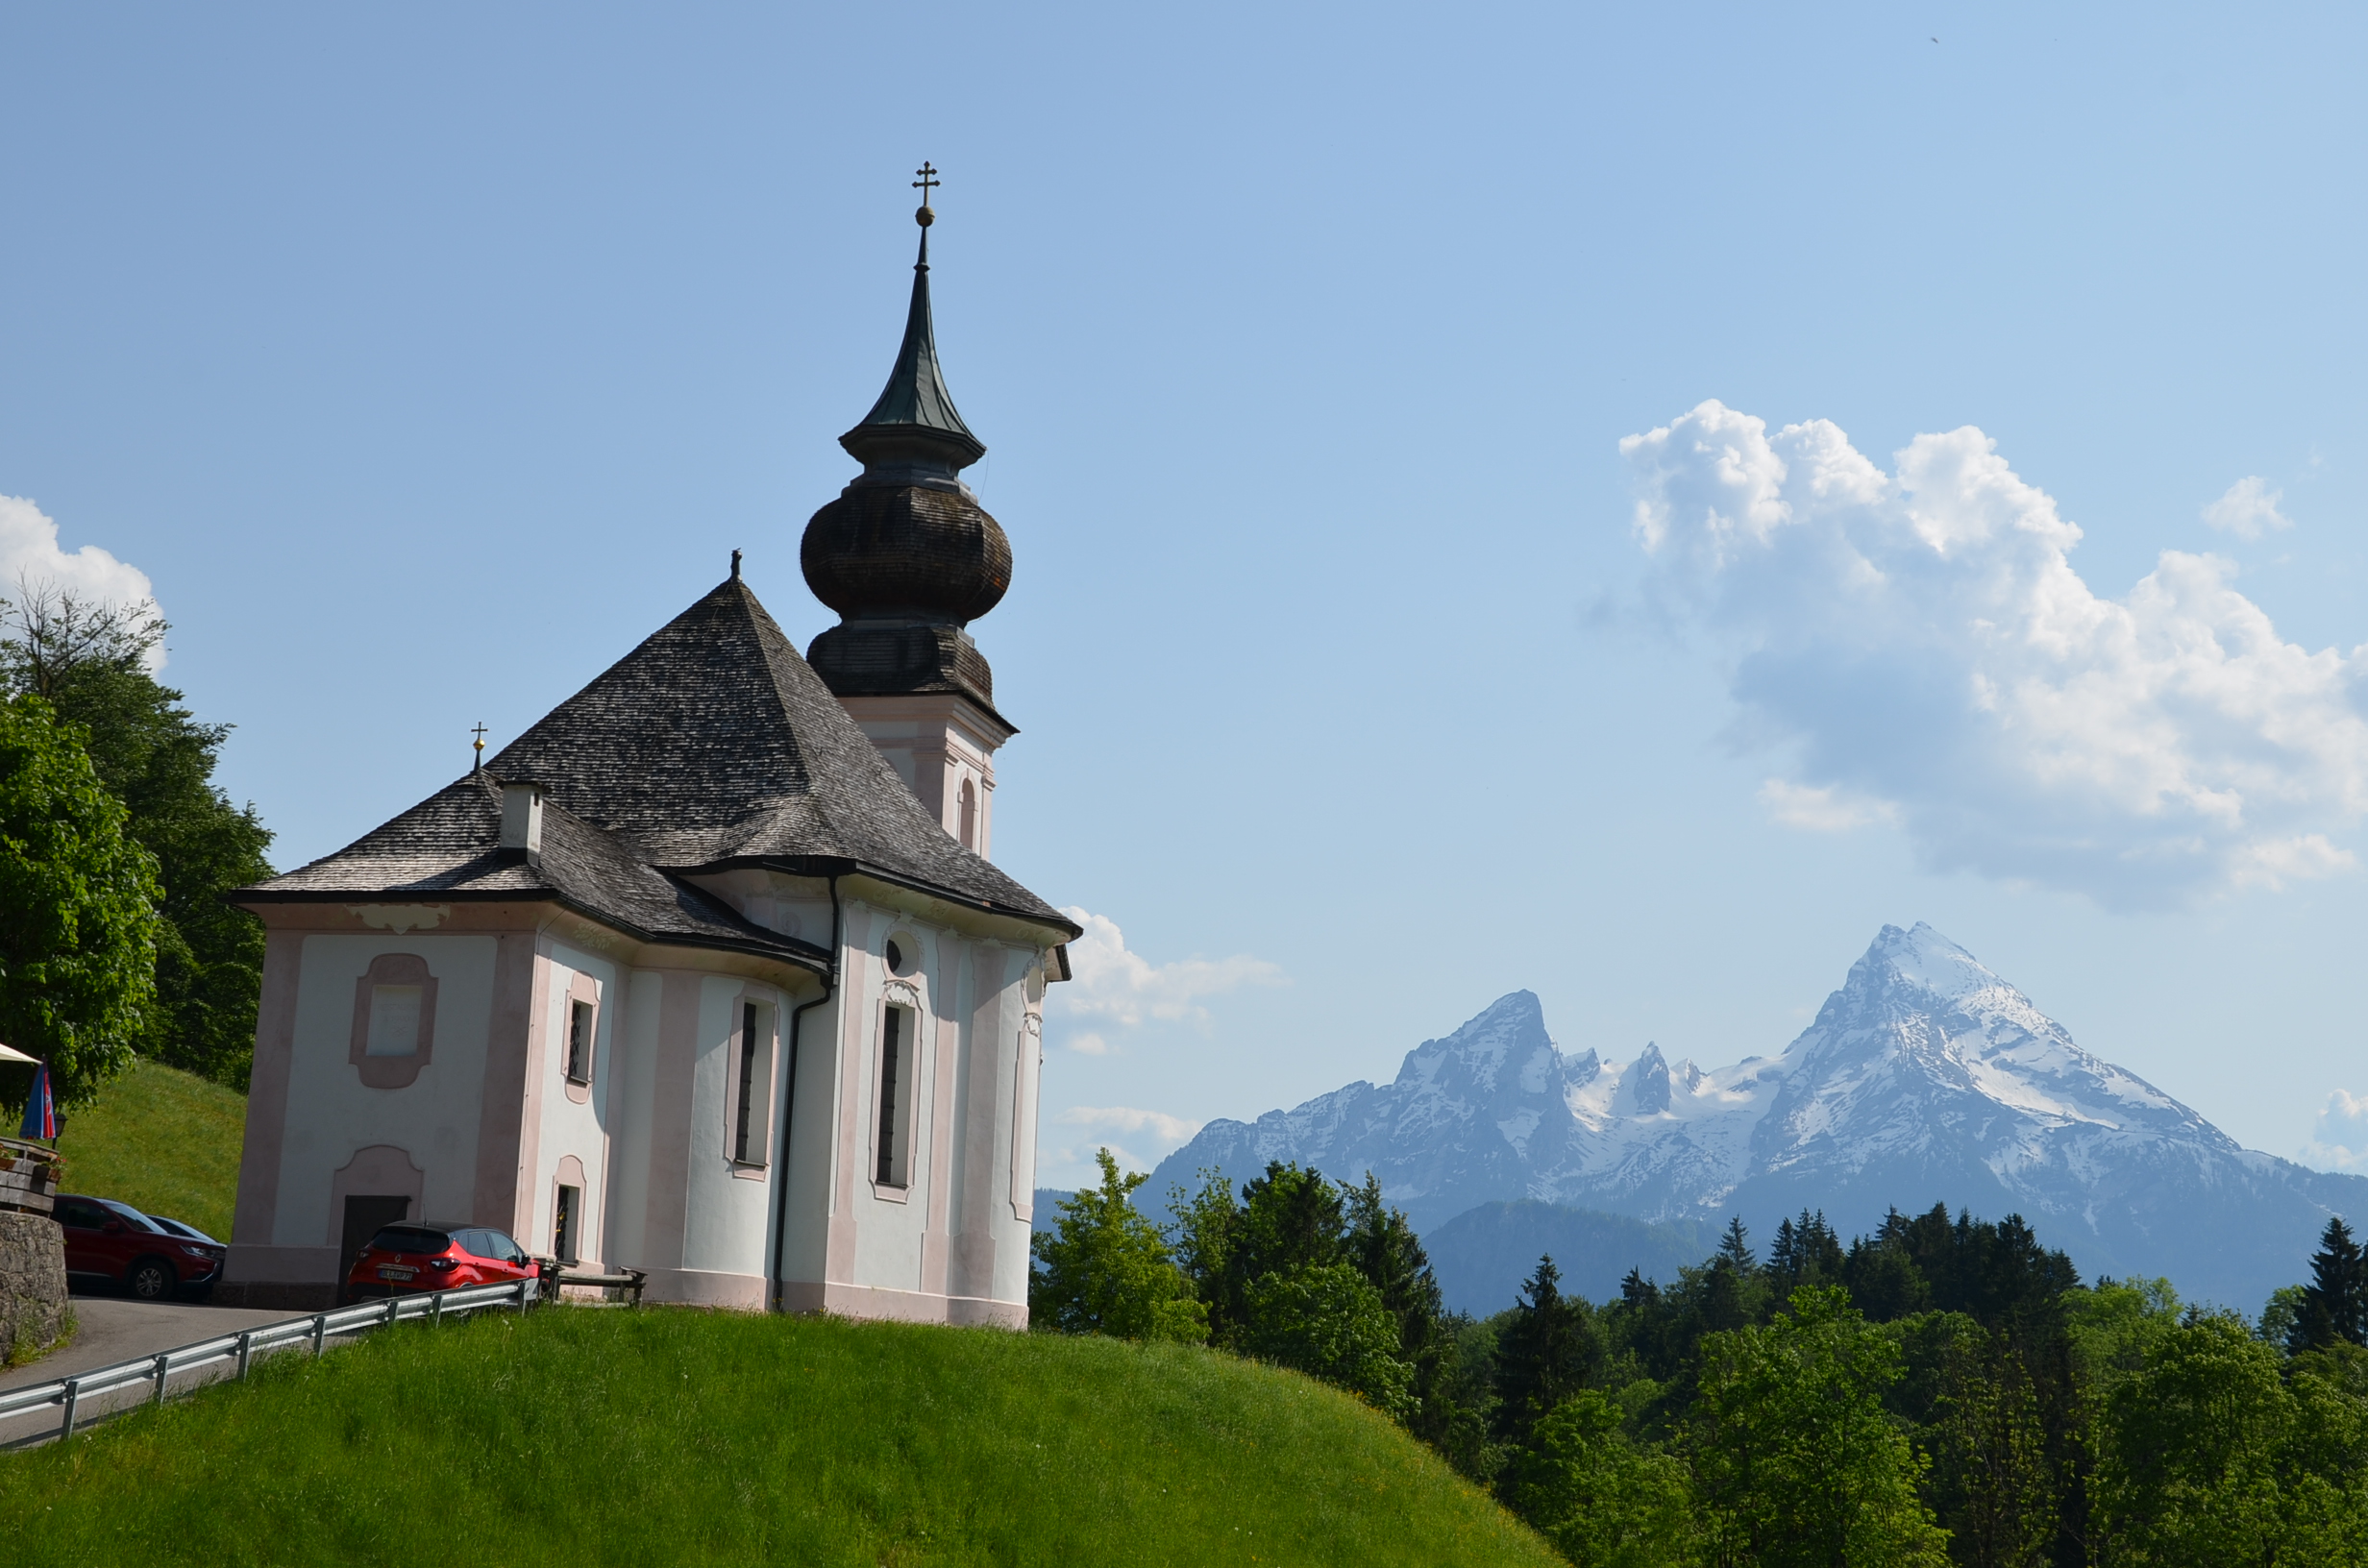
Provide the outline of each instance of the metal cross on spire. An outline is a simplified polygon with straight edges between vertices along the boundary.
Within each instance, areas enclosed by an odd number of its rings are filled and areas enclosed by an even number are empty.
[[[481,772],[482,752],[484,750],[486,727],[481,723],[474,726],[473,732],[476,738],[474,743],[476,770]]]
[[[929,204],[929,190],[941,186],[943,183],[935,178],[937,172],[930,163],[925,160],[925,164],[915,172],[919,177],[912,184],[914,187],[923,189],[924,193],[923,204],[925,208]]]

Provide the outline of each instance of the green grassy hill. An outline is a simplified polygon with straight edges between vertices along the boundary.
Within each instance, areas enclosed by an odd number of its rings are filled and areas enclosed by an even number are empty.
[[[102,1090],[96,1101],[69,1113],[58,1148],[65,1162],[64,1189],[120,1200],[143,1211],[176,1217],[223,1241],[230,1239],[246,1110],[245,1098],[232,1090],[168,1066],[141,1061]]]
[[[1389,1421],[1326,1385],[1207,1351],[998,1332],[674,1311],[563,1308],[388,1332],[321,1360],[277,1357],[250,1381],[133,1415],[71,1443],[0,1458],[0,1517],[20,1522],[6,1552],[12,1563],[409,1563],[456,1552],[516,1562],[892,1564],[1551,1564],[1560,1559],[1537,1537]]]

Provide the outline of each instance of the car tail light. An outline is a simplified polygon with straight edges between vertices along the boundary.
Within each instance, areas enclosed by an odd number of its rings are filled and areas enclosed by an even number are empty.
[[[438,1269],[448,1270],[458,1266],[458,1260],[451,1257],[439,1257],[428,1260],[428,1266]]]

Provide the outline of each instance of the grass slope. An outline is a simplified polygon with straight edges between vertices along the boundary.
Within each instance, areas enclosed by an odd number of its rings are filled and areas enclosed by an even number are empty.
[[[1545,1544],[1385,1418],[1316,1382],[1201,1350],[986,1331],[654,1310],[552,1309],[386,1332],[317,1361],[288,1354],[260,1366],[253,1380],[124,1418],[74,1443],[0,1457],[0,1518],[38,1525],[11,1532],[11,1563],[410,1563],[458,1551],[509,1562],[897,1564],[1554,1564]]]
[[[247,1101],[234,1090],[171,1067],[143,1061],[103,1088],[96,1101],[70,1113],[58,1147],[65,1162],[64,1189],[116,1199],[146,1212],[176,1217],[221,1240],[230,1239]]]

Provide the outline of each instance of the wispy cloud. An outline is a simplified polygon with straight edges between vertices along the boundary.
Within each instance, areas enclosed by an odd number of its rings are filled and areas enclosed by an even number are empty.
[[[1757,794],[1772,820],[1784,825],[1811,832],[1838,833],[1874,822],[1894,822],[1899,813],[1891,802],[1849,796],[1838,788],[1799,785],[1778,778],[1768,778]]]
[[[1128,1107],[1074,1107],[1057,1114],[1044,1125],[1073,1128],[1086,1135],[1062,1143],[1042,1142],[1038,1154],[1039,1181],[1048,1185],[1073,1187],[1094,1181],[1095,1151],[1107,1146],[1123,1170],[1151,1170],[1167,1153],[1190,1140],[1202,1123],[1153,1111]]]
[[[1064,910],[1086,933],[1069,945],[1073,980],[1051,990],[1060,1010],[1073,1017],[1098,1018],[1122,1026],[1137,1026],[1147,1019],[1173,1020],[1206,1018],[1202,1001],[1247,985],[1279,984],[1283,971],[1273,963],[1243,954],[1212,961],[1196,957],[1158,965],[1128,949],[1121,927],[1110,919],[1074,907]],[[1073,1039],[1071,1049],[1105,1055],[1110,1047],[1098,1036],[1083,1036],[1096,1043],[1089,1047]]]
[[[2301,1163],[2324,1169],[2368,1173],[2368,1095],[2356,1095],[2339,1089],[2332,1092],[2318,1115],[2312,1140],[2297,1155]]]
[[[2292,527],[2292,522],[2278,510],[2283,492],[2271,488],[2267,480],[2254,475],[2238,479],[2224,495],[2204,508],[2201,516],[2208,526],[2245,540],[2257,540],[2268,531]]]
[[[1202,1124],[1158,1112],[1125,1107],[1074,1107],[1061,1113],[1055,1119],[1062,1124],[1127,1133],[1136,1133],[1148,1129],[1159,1141],[1171,1145],[1182,1144],[1196,1135]]]
[[[1928,865],[2084,893],[2112,908],[2167,907],[2240,885],[2273,886],[2356,868],[2339,835],[2368,810],[2368,723],[2355,698],[2368,682],[2368,649],[2309,650],[2280,639],[2267,614],[2233,587],[2234,566],[2217,557],[2170,551],[2121,599],[2096,595],[2070,563],[2081,532],[1974,428],[1913,439],[1885,471],[1823,420],[1769,430],[1764,421],[1709,401],[1669,425],[1621,442],[1636,482],[1635,533],[1650,563],[1646,591],[1672,624],[1704,631],[1723,656],[1741,713],[1737,743],[1788,750],[1795,764],[1761,796],[1776,820],[1823,832],[1892,817]],[[2274,527],[2276,492],[2232,490],[2230,527]]]

